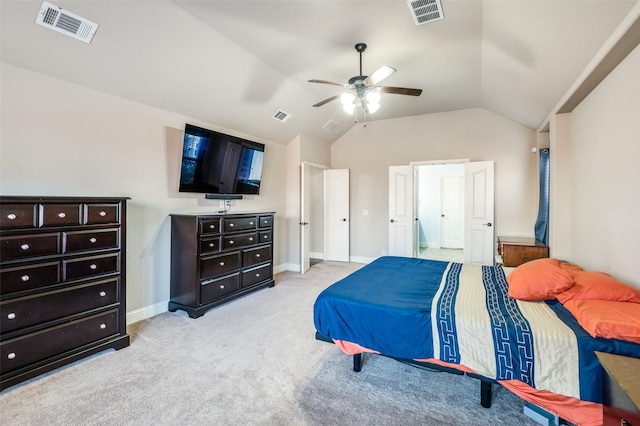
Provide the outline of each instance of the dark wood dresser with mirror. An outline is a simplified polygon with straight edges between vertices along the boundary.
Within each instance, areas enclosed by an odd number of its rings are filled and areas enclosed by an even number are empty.
[[[0,202],[0,366],[2,389],[88,356],[107,349],[120,349],[129,345],[129,336],[126,332],[125,283],[126,198],[98,197],[48,197],[2,196]]]
[[[259,213],[200,215],[171,215],[171,275],[169,311],[184,310],[191,318],[197,318],[213,307],[262,288],[273,286],[273,236],[274,212]]]

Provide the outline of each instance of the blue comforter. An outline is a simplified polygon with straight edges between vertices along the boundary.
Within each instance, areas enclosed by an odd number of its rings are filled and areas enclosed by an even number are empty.
[[[519,380],[537,389],[542,389],[592,402],[602,402],[602,370],[593,352],[598,351],[640,357],[640,345],[613,339],[596,339],[587,334],[568,311],[558,302],[524,302],[509,298],[507,282],[502,268],[398,257],[382,257],[327,288],[318,297],[314,306],[314,325],[320,334],[331,339],[351,342],[388,356],[409,359],[435,359],[464,365],[491,379],[500,380]]]

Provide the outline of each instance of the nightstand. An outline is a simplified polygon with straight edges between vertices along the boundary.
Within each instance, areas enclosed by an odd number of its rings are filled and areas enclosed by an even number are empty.
[[[549,247],[534,238],[522,237],[498,237],[498,255],[502,258],[503,266],[508,267],[516,267],[526,262],[536,259],[549,257]]]
[[[595,353],[604,369],[603,382],[603,421],[605,426],[610,425],[640,426],[640,359],[606,353],[596,352]]]

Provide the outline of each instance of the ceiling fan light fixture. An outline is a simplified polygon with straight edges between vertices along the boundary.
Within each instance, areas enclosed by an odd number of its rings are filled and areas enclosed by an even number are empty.
[[[379,109],[380,105],[379,103],[368,103],[367,105],[367,109],[368,113],[374,113]]]
[[[348,93],[343,93],[340,97],[343,108],[345,112],[349,114],[353,114],[355,108],[355,104],[354,102],[356,99],[354,94],[352,93],[346,92]]]

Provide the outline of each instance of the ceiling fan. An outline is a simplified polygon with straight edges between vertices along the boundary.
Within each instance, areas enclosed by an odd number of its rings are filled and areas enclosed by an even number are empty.
[[[313,79],[308,82],[336,85],[351,90],[340,95],[336,95],[314,104],[313,107],[319,107],[339,98],[342,100],[343,108],[348,114],[353,114],[355,108],[359,106],[363,108],[366,113],[374,113],[379,107],[380,93],[387,93],[414,96],[420,96],[422,89],[418,89],[388,86],[380,86],[377,84],[397,71],[393,68],[388,66],[383,66],[369,76],[362,75],[362,54],[368,46],[364,43],[357,43],[354,48],[360,55],[360,74],[349,79],[347,84],[342,84],[324,80]]]

